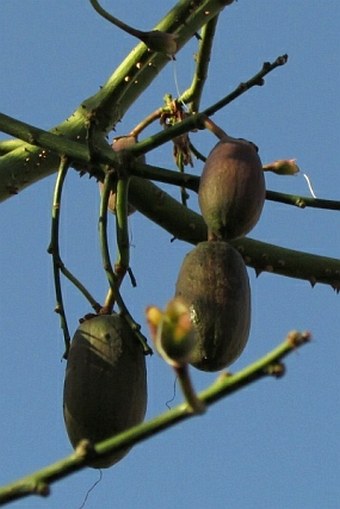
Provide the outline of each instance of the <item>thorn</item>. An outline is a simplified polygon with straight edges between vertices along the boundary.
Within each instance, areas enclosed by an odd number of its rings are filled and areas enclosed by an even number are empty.
[[[14,195],[18,194],[19,190],[19,188],[17,186],[11,185],[10,184],[6,186],[7,190],[10,193],[8,194]]]
[[[276,362],[275,364],[272,364],[268,366],[265,370],[267,374],[274,377],[278,379],[283,377],[284,376],[286,372],[286,365],[280,362]]]
[[[50,493],[50,488],[48,484],[43,481],[39,480],[38,480],[34,486],[34,493],[44,497],[47,497]]]
[[[316,286],[317,280],[314,276],[311,276],[309,279],[310,285],[311,283],[312,288],[314,288],[315,284]]]
[[[263,271],[263,270],[258,268],[254,268],[257,279]]]
[[[340,290],[340,281],[335,281],[331,283],[331,285],[334,291],[338,294]]]

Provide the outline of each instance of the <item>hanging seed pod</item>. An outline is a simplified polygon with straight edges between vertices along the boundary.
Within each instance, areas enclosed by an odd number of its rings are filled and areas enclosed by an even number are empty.
[[[196,337],[196,344],[192,353],[190,363],[198,369],[205,371],[217,371],[225,368],[238,358],[246,345],[249,335],[251,310],[249,281],[247,271],[241,255],[230,245],[223,241],[208,241],[200,243],[191,251],[185,257],[179,273],[176,285],[176,297],[181,297],[190,310]]]
[[[64,402],[63,406],[64,418],[68,435],[73,447],[76,447],[80,440],[87,439],[94,444],[113,436],[143,421],[145,415],[147,398],[146,369],[144,353],[138,341],[131,330],[122,317],[117,314],[97,316],[83,322],[77,330],[72,340],[67,363],[64,387]],[[127,454],[130,446],[105,458],[92,461],[89,466],[99,468],[106,468],[117,462]]]
[[[203,218],[208,228],[209,238],[216,239],[231,240],[246,235],[256,224],[261,214],[265,199],[265,182],[261,162],[254,144],[245,140],[237,139],[226,136],[213,148],[205,163],[200,182],[198,196],[199,204]]]

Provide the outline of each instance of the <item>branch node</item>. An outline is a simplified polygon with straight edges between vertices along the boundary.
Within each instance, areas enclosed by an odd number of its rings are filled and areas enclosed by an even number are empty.
[[[302,345],[311,341],[311,333],[307,331],[301,333],[297,331],[292,331],[287,335],[287,340],[290,345],[292,349],[294,349]]]
[[[86,439],[82,439],[78,444],[75,449],[75,456],[80,459],[83,460],[93,459],[93,457],[97,455],[96,454],[93,444],[88,440]]]
[[[283,377],[284,376],[286,372],[286,365],[280,362],[275,362],[277,363],[272,364],[265,368],[265,373],[268,375],[278,379]]]
[[[41,480],[37,480],[39,479],[33,481],[32,489],[32,493],[36,494],[43,497],[47,497],[50,493],[50,488],[48,484]]]

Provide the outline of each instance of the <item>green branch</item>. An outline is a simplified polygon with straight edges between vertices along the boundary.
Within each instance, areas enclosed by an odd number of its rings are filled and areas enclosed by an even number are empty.
[[[60,273],[60,269],[63,264],[61,260],[59,246],[59,230],[60,210],[63,186],[69,167],[67,158],[61,158],[53,196],[51,230],[51,240],[48,249],[48,253],[52,255],[55,293],[56,295],[56,305],[55,310],[60,318],[60,324],[63,332],[65,347],[64,359],[67,358],[70,342],[70,335],[63,300]]]
[[[184,403],[146,422],[132,428],[114,437],[93,446],[86,441],[80,443],[75,452],[69,456],[6,486],[0,488],[0,505],[34,494],[46,497],[50,492],[50,485],[54,482],[86,467],[89,460],[95,457],[104,457],[127,447],[141,442],[174,425],[179,422],[194,416],[188,404]],[[234,374],[224,373],[209,387],[197,395],[200,400],[206,407],[267,376],[281,377],[284,373],[284,366],[281,361],[293,351],[310,341],[310,334],[295,332],[289,334],[284,342],[263,357],[238,372]]]
[[[130,53],[96,94],[84,100],[78,108],[65,120],[50,131],[60,136],[57,153],[67,155],[67,151],[62,149],[62,137],[85,143],[89,124],[94,123],[96,128],[97,143],[100,148],[105,142],[105,137],[142,93],[152,82],[169,61],[168,56],[160,53],[153,53],[148,50],[143,43],[139,43]],[[30,185],[55,172],[58,166],[59,158],[52,153],[43,153],[40,149],[23,143],[19,144],[15,139],[11,146],[12,139],[0,143],[0,180],[0,201],[10,197]],[[204,25],[221,11],[224,7],[233,2],[217,0],[203,0],[197,8],[192,9],[192,0],[180,0],[164,17],[154,29],[176,34],[179,50]],[[4,123],[0,127],[5,133],[9,131]],[[79,143],[79,150],[85,148]],[[22,138],[19,133],[13,135]],[[35,143],[34,139],[30,142]]]
[[[97,107],[95,114],[83,116],[82,123],[80,119],[88,107],[84,104],[73,114],[72,119],[66,119],[64,127],[60,126],[48,132],[0,113],[0,130],[26,141],[22,145],[0,157],[0,201],[5,199],[17,193],[29,185],[53,173],[58,166],[59,159],[56,153],[64,154],[73,162],[81,162],[86,168],[91,162],[93,166],[87,144],[88,129],[91,125],[91,143],[96,146],[96,152],[101,154],[101,160],[107,164],[117,161],[104,138],[106,131],[102,132],[100,136],[95,136],[94,122],[99,122],[100,114]],[[200,114],[190,116],[183,121],[140,142],[128,150],[136,156],[153,149],[195,128],[201,128],[206,115],[217,111],[252,87],[261,84],[264,76],[277,67],[287,62],[286,55],[277,58],[273,63],[265,63],[260,71],[247,81],[238,86],[235,90]],[[111,97],[110,89],[107,97]],[[67,130],[63,129],[67,124]],[[76,138],[77,142],[71,140]],[[105,87],[99,92],[102,93]],[[36,148],[35,145],[43,149]]]
[[[117,304],[121,314],[142,345],[145,354],[151,354],[152,352],[151,348],[147,345],[147,340],[141,332],[141,327],[133,318],[128,309],[120,293],[119,287],[121,282],[114,271],[111,263],[107,231],[108,201],[112,186],[111,185],[112,172],[108,171],[105,176],[103,188],[101,196],[99,222],[99,232],[100,244],[103,266],[104,270],[106,274],[110,289],[113,299],[109,298],[110,306],[114,299]],[[107,309],[104,307],[101,311],[101,313],[111,313],[111,309]]]
[[[189,104],[191,113],[198,113],[200,102],[206,80],[208,75],[208,71],[213,42],[218,20],[218,15],[211,19],[201,30],[199,45],[197,55],[195,56],[196,60],[196,66],[192,82],[189,88],[178,98],[178,102],[182,102],[186,104]]]
[[[336,291],[340,291],[340,260],[298,251],[243,237],[232,242],[242,254],[247,265],[254,268],[258,275],[262,272],[267,272],[308,281],[313,286],[317,283],[329,284]],[[149,181],[135,177],[130,179],[129,200],[140,212],[170,233],[174,238],[194,244],[206,240],[207,236],[206,226],[201,216],[193,211],[185,207]]]
[[[340,210],[340,201],[324,199],[308,197],[297,195],[286,194],[284,193],[272,191],[267,191],[266,198],[268,200],[295,206],[300,208],[304,208],[308,207],[312,208],[332,210]]]
[[[131,174],[143,175],[144,178],[132,177],[130,181],[129,192],[129,200],[138,210],[169,232],[176,238],[192,243],[196,243],[206,239],[206,228],[201,216],[181,204],[145,178],[151,178],[197,190],[198,178],[189,174],[183,174],[135,162],[131,167]],[[265,271],[309,281],[312,285],[319,283],[329,284],[336,290],[340,290],[340,261],[336,259],[295,251],[249,239],[242,239],[234,242],[242,252],[247,265],[254,267],[258,273]],[[101,149],[96,162],[92,162],[88,149],[85,145],[67,139],[28,125],[10,118],[11,130],[16,131],[22,138],[32,140],[33,135],[34,142],[51,149],[56,147],[72,161],[76,161],[79,167],[84,167],[98,168],[98,174],[103,175],[103,165],[108,165],[112,167],[120,163],[117,155],[108,144]],[[301,197],[305,204],[310,206],[318,204],[325,205],[323,200]],[[53,156],[44,149],[40,149],[41,157],[41,167],[45,159]],[[167,129],[166,135],[170,130],[177,130],[182,125],[178,124]],[[0,114],[0,126],[8,117]],[[135,153],[134,146],[125,151]],[[57,162],[59,156],[53,154]],[[11,190],[6,189],[7,195]]]
[[[60,272],[81,292],[91,305],[96,312],[100,311],[101,306],[92,296],[82,283],[67,269],[62,260],[59,247],[59,226],[61,206],[62,190],[69,166],[67,158],[61,157],[53,198],[52,210],[51,233],[51,240],[47,252],[52,255],[53,264],[54,282],[56,298],[56,304],[55,311],[60,317],[60,322],[64,337],[65,347],[64,358],[67,359],[70,342],[70,338],[66,315],[63,302]]]
[[[206,118],[211,116],[224,107],[246,92],[251,88],[255,86],[262,86],[264,83],[264,77],[278,67],[285,65],[288,60],[288,55],[281,55],[273,63],[265,62],[261,70],[248,80],[240,84],[236,89],[214,104],[199,113],[195,114],[189,116],[181,122],[169,127],[165,130],[151,136],[145,140],[140,141],[130,149],[131,153],[137,155],[141,154],[158,147],[166,142],[171,140],[194,129],[202,129]]]

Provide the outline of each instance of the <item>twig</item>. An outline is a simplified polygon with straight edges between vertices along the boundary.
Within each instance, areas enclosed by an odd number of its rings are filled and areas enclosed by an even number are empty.
[[[84,286],[65,266],[60,256],[59,241],[59,226],[62,192],[64,183],[70,163],[66,157],[61,157],[60,162],[53,198],[52,210],[51,233],[51,240],[48,249],[48,253],[52,255],[54,279],[56,296],[56,305],[55,310],[59,315],[64,338],[65,346],[64,358],[67,358],[70,342],[70,338],[63,300],[60,276],[60,272],[74,284],[88,300],[95,311],[100,310],[100,305],[92,296]]]
[[[70,337],[63,300],[60,277],[60,270],[61,262],[59,250],[59,224],[61,201],[63,186],[69,166],[67,158],[61,157],[53,198],[52,211],[51,234],[51,239],[48,251],[52,256],[53,264],[54,283],[56,296],[56,304],[55,311],[60,315],[60,322],[64,337],[65,349],[63,357],[67,359],[70,343]]]
[[[178,48],[177,42],[178,36],[171,33],[164,32],[157,30],[147,31],[147,32],[136,29],[128,25],[112,15],[101,6],[97,0],[90,0],[91,4],[98,14],[117,27],[130,35],[139,39],[150,49],[157,52],[161,52],[171,56],[175,54]]]
[[[191,113],[196,113],[199,111],[199,107],[204,86],[208,75],[208,71],[213,42],[218,20],[218,15],[213,18],[202,28],[199,41],[198,50],[196,57],[196,66],[192,82],[189,88],[178,98],[178,102],[182,102],[190,105],[189,109]]]
[[[129,270],[129,248],[128,225],[127,219],[128,215],[128,179],[124,177],[117,180],[116,191],[115,217],[116,219],[116,228],[117,250],[118,250],[116,263],[115,264],[115,273],[117,288],[119,288],[128,268]],[[101,313],[110,313],[116,299],[115,294],[116,292],[110,284],[110,287]]]
[[[34,494],[45,496],[49,494],[49,486],[54,482],[86,467],[90,456],[92,459],[94,455],[104,457],[127,447],[138,443],[182,421],[194,416],[186,402],[148,421],[126,431],[93,447],[86,443],[82,444],[73,454],[25,477],[0,488],[0,505]],[[279,377],[284,374],[284,367],[281,361],[293,351],[310,341],[310,334],[293,331],[280,345],[263,357],[234,374],[225,374],[219,377],[213,384],[198,395],[200,401],[208,406],[265,377],[270,376]]]
[[[137,139],[142,131],[145,129],[152,123],[160,118],[163,112],[164,108],[162,107],[161,107],[152,112],[140,122],[130,131],[129,136],[133,136]]]
[[[115,213],[116,221],[117,253],[117,260],[115,266],[115,271],[118,277],[118,281],[121,282],[124,277],[126,272],[129,267],[130,258],[129,247],[128,220],[128,196],[129,178],[126,176],[119,177],[117,183],[117,190],[116,215]]]
[[[145,354],[149,354],[153,352],[147,344],[147,340],[140,330],[140,325],[135,322],[128,309],[119,291],[119,280],[113,269],[111,262],[107,234],[107,221],[108,211],[107,209],[109,197],[111,190],[111,179],[113,175],[112,170],[107,170],[105,177],[100,201],[99,232],[100,244],[103,266],[105,272],[107,277],[112,296],[106,298],[109,303],[109,307],[107,304],[102,308],[101,313],[111,313],[112,302],[116,302],[119,308],[121,314],[135,334],[137,338],[141,343]]]
[[[132,175],[173,185],[179,187],[184,187],[198,193],[198,191],[200,177],[186,172],[185,174],[164,168],[137,162],[131,169],[131,175]],[[293,205],[299,208],[313,208],[336,211],[340,209],[340,201],[302,196],[303,195],[296,195],[267,190],[266,193],[266,199],[271,201]],[[205,159],[203,155],[199,154],[200,158]]]
[[[278,57],[272,63],[268,62],[264,63],[261,70],[251,78],[245,82],[239,84],[239,86],[232,92],[224,98],[219,101],[210,107],[209,107],[203,112],[207,117],[211,116],[231,102],[243,94],[251,88],[255,86],[264,86],[264,77],[278,67],[282,66],[286,64],[288,60],[288,54],[283,55]]]
[[[189,371],[189,367],[188,363],[183,365],[178,365],[173,368],[178,379],[184,398],[188,405],[188,410],[197,415],[205,412],[206,408],[204,403],[197,395],[193,387]]]
[[[306,207],[322,209],[333,210],[340,210],[340,201],[324,199],[308,197],[297,195],[286,194],[284,193],[267,190],[266,199],[271,201],[283,203],[296,206],[300,208],[304,208]]]
[[[221,109],[246,92],[251,88],[255,86],[260,86],[264,84],[263,78],[270,72],[286,63],[288,59],[288,55],[281,55],[273,63],[267,62],[263,64],[262,69],[247,81],[242,83],[232,92],[217,102],[201,112],[194,115],[189,116],[181,122],[169,127],[166,131],[162,131],[144,140],[141,141],[130,149],[132,153],[138,154],[147,152],[171,140],[175,137],[188,132],[193,129],[202,128],[203,120],[211,116]]]
[[[117,276],[114,272],[111,262],[107,233],[108,213],[108,203],[112,187],[111,182],[113,175],[113,171],[109,169],[106,173],[101,194],[99,218],[99,234],[100,244],[103,266],[105,272],[109,283],[110,291],[106,299],[103,310],[100,311],[105,314],[112,312],[112,307],[115,301],[120,306],[118,307],[125,309],[125,306],[120,296],[119,289],[119,282]]]

